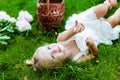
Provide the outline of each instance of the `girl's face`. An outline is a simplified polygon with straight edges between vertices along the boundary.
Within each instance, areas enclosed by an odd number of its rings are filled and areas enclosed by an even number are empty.
[[[39,62],[43,63],[41,64],[43,67],[47,67],[58,66],[63,60],[67,58],[67,55],[66,55],[64,46],[54,43],[55,44],[51,44],[46,46],[40,47],[37,51],[37,52],[39,56],[39,58],[37,55],[37,59],[41,61]]]

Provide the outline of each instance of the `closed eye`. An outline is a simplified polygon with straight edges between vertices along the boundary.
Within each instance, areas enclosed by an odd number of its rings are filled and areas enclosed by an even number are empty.
[[[55,58],[52,53],[51,56],[54,60]]]
[[[47,46],[48,50],[52,50],[51,49],[48,45],[48,48]]]

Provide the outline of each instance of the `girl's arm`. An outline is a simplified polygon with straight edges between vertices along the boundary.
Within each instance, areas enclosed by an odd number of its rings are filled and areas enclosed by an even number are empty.
[[[84,62],[91,59],[95,58],[96,57],[92,54],[90,53],[85,56],[83,56],[76,61],[76,63]]]
[[[90,53],[91,54],[95,55],[93,56],[97,55],[98,49],[99,48],[95,45],[93,40],[89,38],[86,39],[86,45],[89,47]]]
[[[90,51],[86,56],[82,56],[82,57],[78,59],[76,63],[84,62],[88,60],[92,59],[96,56],[98,51],[98,47],[94,44],[93,40],[92,40],[88,38],[86,40],[86,45],[89,47]]]
[[[60,42],[65,41],[74,35],[78,33],[83,31],[84,29],[84,25],[83,27],[82,23],[78,23],[78,21],[75,21],[75,26],[71,27],[70,29],[66,30],[59,34],[57,39],[59,43]]]

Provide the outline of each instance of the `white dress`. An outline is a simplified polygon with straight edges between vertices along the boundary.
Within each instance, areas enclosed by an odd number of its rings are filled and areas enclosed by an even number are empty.
[[[114,40],[118,38],[119,36],[120,29],[120,25],[119,25],[115,28],[113,29],[109,23],[105,21],[105,19],[103,17],[99,19],[98,20],[93,10],[94,7],[91,8],[79,14],[74,14],[70,17],[68,19],[66,22],[65,29],[69,29],[71,27],[75,25],[75,20],[77,20],[79,22],[83,23],[83,24],[85,27],[84,31],[82,31],[82,32],[75,35],[65,42],[68,42],[72,40],[75,40],[79,49],[82,51],[77,55],[75,57],[73,60],[77,60],[80,56],[85,55],[88,53],[88,47],[86,45],[86,41],[85,43],[86,38],[90,38],[93,39],[93,40],[96,45],[96,46],[101,43],[107,44],[108,45],[112,44],[112,41],[110,40]]]

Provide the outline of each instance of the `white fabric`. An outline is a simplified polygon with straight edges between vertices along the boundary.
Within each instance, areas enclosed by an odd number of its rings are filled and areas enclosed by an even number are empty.
[[[88,50],[84,51],[82,51],[78,53],[78,54],[73,57],[72,61],[76,61],[85,54],[88,53]]]
[[[79,49],[81,50],[83,55],[86,55],[88,52],[88,47],[86,45],[86,41],[85,43],[86,38],[90,38],[93,39],[95,44],[97,45],[101,43],[108,44],[106,45],[111,45],[112,43],[111,39],[112,40],[114,40],[118,38],[119,36],[120,29],[120,25],[114,29],[112,29],[111,25],[107,22],[106,22],[104,18],[97,19],[97,18],[93,10],[94,7],[91,8],[79,14],[74,14],[70,17],[68,19],[65,26],[65,29],[69,29],[71,27],[75,25],[75,20],[77,20],[79,22],[83,23],[84,27],[85,25],[85,30],[80,33],[77,34],[72,37],[67,41],[65,42],[68,42],[72,40],[75,40]]]

